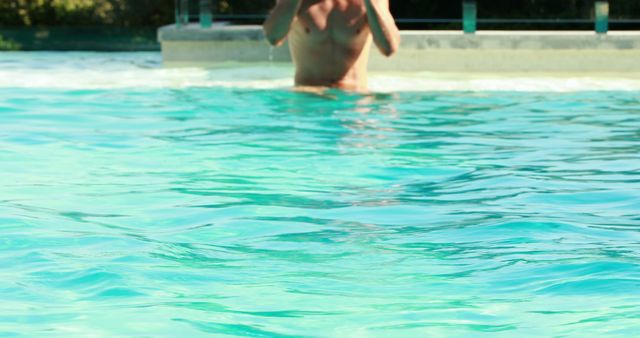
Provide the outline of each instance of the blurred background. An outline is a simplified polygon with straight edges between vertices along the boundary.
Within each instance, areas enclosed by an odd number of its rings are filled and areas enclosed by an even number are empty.
[[[156,28],[175,22],[175,0],[0,0],[0,50],[160,50],[156,38]],[[556,30],[592,30],[594,0],[478,0],[479,29]],[[461,0],[391,0],[392,10],[402,29],[450,29],[459,30],[461,26]],[[276,0],[213,0],[214,21],[225,21],[238,24],[260,24]],[[640,0],[611,0],[611,30],[640,30]],[[198,12],[198,0],[191,0],[194,22]]]

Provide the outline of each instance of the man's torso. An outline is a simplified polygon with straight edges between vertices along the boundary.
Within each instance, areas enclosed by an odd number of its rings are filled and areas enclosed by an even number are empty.
[[[359,89],[367,86],[366,70],[371,42],[371,36],[367,21],[366,9],[363,0],[303,0],[300,10],[292,26],[289,38],[290,47],[297,68],[296,83],[302,85],[342,87],[348,89]]]

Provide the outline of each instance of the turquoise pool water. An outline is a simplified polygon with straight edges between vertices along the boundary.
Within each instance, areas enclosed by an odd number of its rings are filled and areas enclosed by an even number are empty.
[[[206,336],[289,337],[629,337],[640,335],[640,90],[551,90],[551,81],[543,91],[419,90],[365,96],[336,92],[319,95],[296,93],[280,86],[291,69],[254,68],[248,73],[236,70],[161,70],[156,54],[0,54],[0,337],[202,337]],[[374,86],[384,86],[388,78],[374,78]],[[557,80],[556,85],[562,86],[576,80]]]

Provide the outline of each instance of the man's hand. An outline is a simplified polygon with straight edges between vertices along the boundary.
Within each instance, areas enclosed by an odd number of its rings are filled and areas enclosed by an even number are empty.
[[[303,0],[278,0],[276,5],[263,25],[265,36],[269,43],[275,46],[281,45],[284,41],[290,30],[292,24],[299,10],[301,4]]]
[[[399,46],[400,40],[400,34],[394,19],[389,10],[389,0],[364,0],[367,11],[368,22],[375,44],[383,55],[390,56],[396,52]]]

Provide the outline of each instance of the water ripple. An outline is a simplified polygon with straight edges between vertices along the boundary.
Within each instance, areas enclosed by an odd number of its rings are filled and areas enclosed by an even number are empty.
[[[68,62],[34,80],[34,87],[1,79],[0,114],[0,262],[4,284],[0,285],[0,336],[183,336],[320,337],[529,336],[533,337],[634,336],[640,329],[640,215],[640,100],[636,91],[528,92],[407,91],[395,94],[357,95],[331,91],[321,95],[228,86],[194,86],[211,80],[205,70],[185,70],[177,87],[168,74],[160,75],[152,56],[83,56],[81,61],[155,76],[153,85],[130,88],[100,84],[101,77],[92,78],[89,88],[48,88],[52,78],[75,68]],[[16,64],[23,70],[42,57],[34,56]]]

